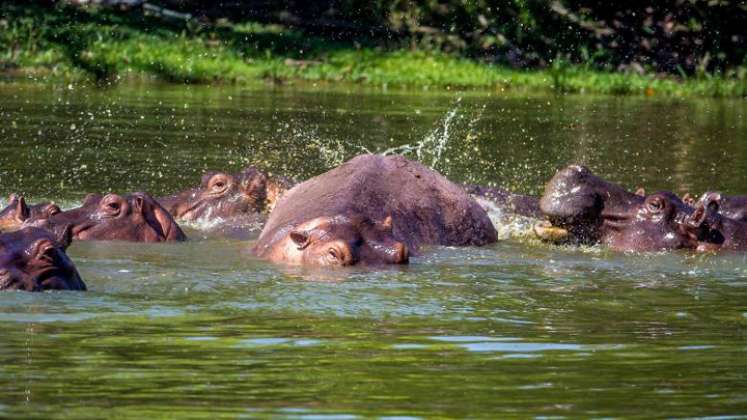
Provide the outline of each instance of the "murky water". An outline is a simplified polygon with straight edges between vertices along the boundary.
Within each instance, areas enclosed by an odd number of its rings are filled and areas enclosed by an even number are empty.
[[[743,255],[699,256],[677,253],[629,256],[598,249],[558,248],[514,238],[483,249],[434,248],[405,267],[370,270],[321,271],[285,268],[258,261],[246,253],[249,243],[189,229],[193,242],[179,244],[76,243],[69,249],[91,291],[85,293],[0,293],[0,416],[89,418],[112,417],[261,417],[277,415],[291,418],[577,416],[747,416],[747,267]],[[490,183],[536,194],[558,167],[574,162],[587,164],[600,174],[628,186],[700,192],[708,188],[747,194],[747,103],[604,97],[511,96],[473,93],[371,92],[335,90],[249,90],[230,87],[125,86],[110,90],[0,84],[0,193],[23,192],[33,201],[46,198],[71,205],[87,192],[146,190],[158,195],[195,184],[205,168],[235,170],[252,163],[281,174],[305,179],[362,152],[404,151],[459,181]]]

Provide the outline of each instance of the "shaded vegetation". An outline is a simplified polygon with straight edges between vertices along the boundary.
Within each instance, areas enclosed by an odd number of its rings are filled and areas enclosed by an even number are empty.
[[[419,48],[444,50],[512,66],[547,66],[558,58],[575,63],[587,64],[610,70],[629,67],[640,71],[694,74],[698,72],[729,72],[744,64],[747,50],[744,27],[747,22],[747,3],[740,0],[674,0],[613,2],[602,0],[342,0],[333,0],[268,2],[263,0],[227,0],[216,2],[193,0],[154,0],[155,3],[190,12],[201,18],[280,22],[333,36],[341,33],[345,37],[375,36],[388,38],[403,45],[415,45]]]
[[[263,79],[279,83],[296,80],[369,83],[379,85],[509,88],[621,94],[660,94],[722,96],[746,96],[747,81],[742,67],[690,73],[683,68],[675,76],[664,76],[654,69],[631,71],[632,66],[612,68],[610,62],[601,66],[598,57],[580,60],[574,55],[528,48],[523,54],[513,53],[495,44],[478,48],[463,36],[451,36],[438,29],[424,30],[422,24],[438,14],[423,12],[418,26],[391,23],[394,15],[402,22],[415,22],[406,13],[389,10],[363,14],[358,20],[315,20],[315,25],[293,24],[301,19],[298,14],[274,18],[271,9],[253,16],[240,16],[240,23],[232,23],[205,9],[204,13],[209,19],[170,20],[135,9],[122,11],[92,7],[55,6],[41,7],[5,3],[0,6],[0,69],[11,75],[73,79],[91,78],[101,82],[113,81],[123,77],[155,77],[174,82],[200,83],[215,82],[246,83]],[[469,10],[465,7],[453,9],[455,22],[485,18],[479,9]],[[420,8],[427,11],[436,7],[429,3]],[[530,71],[511,68],[518,66],[536,68]],[[223,13],[231,13],[231,5],[225,5]],[[380,16],[386,16],[389,23],[383,24]],[[555,54],[554,59],[542,59],[549,54]],[[189,2],[180,1],[179,5],[187,7]],[[529,18],[525,16],[514,21],[521,22]],[[491,38],[483,33],[482,41]],[[303,13],[321,13],[317,10]]]

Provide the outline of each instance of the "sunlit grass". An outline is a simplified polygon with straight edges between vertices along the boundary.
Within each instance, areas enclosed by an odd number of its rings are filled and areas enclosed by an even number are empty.
[[[730,97],[747,97],[747,78],[739,77],[704,76],[686,79],[648,75],[603,72],[586,67],[560,64],[544,70],[515,70],[443,53],[380,48],[373,45],[363,46],[330,41],[273,25],[245,24],[202,30],[169,26],[155,20],[58,8],[54,14],[32,8],[21,9],[3,6],[0,36],[0,69],[9,74],[53,79],[111,81],[131,77],[154,77],[172,82],[195,83],[247,83],[265,80],[281,83],[299,80],[356,83],[397,87],[506,89],[626,95],[656,95]]]

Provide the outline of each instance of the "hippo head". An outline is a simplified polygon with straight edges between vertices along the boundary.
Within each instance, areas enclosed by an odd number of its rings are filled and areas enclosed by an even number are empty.
[[[65,252],[71,240],[71,226],[60,229],[60,235],[56,236],[47,230],[31,227],[25,227],[20,230],[0,235],[0,290],[17,290],[32,291],[55,290],[86,290],[86,286],[81,279],[74,265]]]
[[[609,216],[604,219],[601,229],[602,235],[600,239],[602,243],[614,249],[624,251],[657,251],[679,249],[693,249],[697,248],[697,242],[683,227],[683,222],[688,216],[691,211],[690,207],[684,204],[675,194],[668,192],[659,192],[645,197],[642,202],[632,204],[626,209],[618,208],[618,212],[613,217]]]
[[[203,176],[200,186],[193,188],[172,196],[160,198],[159,201],[176,219],[192,221],[207,217],[216,218],[228,218],[239,215],[257,212],[263,209],[266,200],[268,177],[253,167],[250,167],[235,175],[222,172],[209,172]]]
[[[357,216],[338,215],[333,217],[319,217],[298,225],[291,229],[282,230],[277,234],[285,236],[280,241],[280,246],[272,247],[272,255],[268,255],[269,259],[290,264],[325,266],[349,266],[359,264],[406,264],[409,260],[409,253],[406,245],[394,238],[392,227],[392,218],[388,217],[380,222]]]
[[[20,228],[25,220],[38,218],[45,218],[61,212],[60,208],[55,203],[46,202],[28,206],[23,196],[12,194],[9,198],[9,203],[4,209],[0,210],[0,231],[12,231]]]
[[[639,205],[645,200],[641,195],[629,192],[620,186],[606,181],[594,175],[588,168],[577,165],[571,165],[558,172],[546,185],[544,193],[540,201],[540,208],[552,225],[566,229],[570,240],[580,243],[595,243],[599,241],[603,233],[603,226],[606,221],[613,221],[633,206]]]
[[[687,231],[698,243],[697,250],[702,251],[714,251],[723,249],[740,250],[747,249],[747,223],[740,219],[733,219],[730,214],[723,214],[722,206],[728,198],[717,192],[706,192],[698,201],[693,204],[694,208],[691,214],[684,219],[683,225]]]
[[[81,207],[58,213],[50,217],[28,220],[27,225],[45,228],[57,232],[62,226],[71,225],[73,238],[80,240],[121,240],[141,242],[180,241],[187,238],[168,212],[162,207],[147,193],[138,192],[124,196],[113,194],[102,195],[98,194],[89,194]]]
[[[689,233],[699,244],[698,249],[702,251],[712,251],[720,249],[727,240],[723,232],[723,218],[719,213],[719,208],[721,200],[721,194],[714,192],[706,192],[699,200],[691,199],[691,202],[694,209],[690,215],[684,219],[683,226]]]

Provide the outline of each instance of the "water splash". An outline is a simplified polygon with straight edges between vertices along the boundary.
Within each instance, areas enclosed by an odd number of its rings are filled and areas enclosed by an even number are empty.
[[[522,216],[509,211],[493,202],[482,197],[473,196],[478,203],[487,213],[498,234],[498,239],[502,240],[515,238],[516,239],[535,239],[536,235],[534,234],[533,227],[539,220],[534,218]]]
[[[418,160],[425,163],[427,157],[427,153],[430,152],[431,158],[430,166],[435,168],[440,161],[443,152],[447,143],[450,139],[450,130],[452,123],[460,108],[461,102],[461,96],[457,101],[455,106],[452,110],[448,111],[443,120],[441,126],[432,131],[419,145],[415,152]]]
[[[247,144],[252,144],[252,150],[245,151],[243,160],[245,164],[253,164],[270,171],[299,179],[306,179],[322,171],[330,169],[361,153],[366,153],[386,155],[401,154],[416,160],[448,176],[452,175],[454,162],[465,159],[473,161],[476,148],[475,142],[478,138],[476,131],[476,126],[485,111],[486,105],[482,105],[476,108],[466,108],[460,96],[450,108],[437,121],[433,128],[417,141],[388,148],[376,147],[369,149],[363,145],[363,139],[340,138],[329,132],[317,123],[303,119],[291,120],[275,126],[273,135],[263,139],[258,139],[251,136]],[[263,150],[261,158],[251,151],[258,149]]]
[[[318,174],[318,170],[327,170],[337,166],[354,156],[361,153],[371,153],[357,141],[350,139],[345,139],[323,134],[317,124],[299,120],[295,120],[284,124],[275,130],[275,135],[266,139],[252,139],[246,143],[253,145],[252,150],[259,149],[263,150],[262,156],[258,158],[253,152],[247,151],[243,160],[245,164],[253,164],[270,172],[297,179],[305,179]]]
[[[448,149],[448,155],[462,155],[466,157],[473,154],[474,150],[471,143],[478,138],[475,129],[476,125],[481,119],[486,106],[482,105],[476,111],[463,109],[462,97],[459,97],[451,108],[443,116],[434,128],[419,141],[390,148],[378,153],[383,155],[400,154],[414,158],[422,163],[447,175],[451,172],[450,164],[451,160],[445,156]],[[464,148],[464,150],[450,150],[456,148]]]
[[[456,101],[455,105],[449,110],[439,122],[439,125],[430,132],[421,140],[413,144],[406,144],[383,150],[380,154],[385,156],[394,154],[415,155],[416,159],[422,163],[434,168],[438,165],[446,148],[447,144],[451,139],[451,131],[454,120],[459,114],[462,99],[460,96]],[[427,161],[430,157],[430,162]]]

